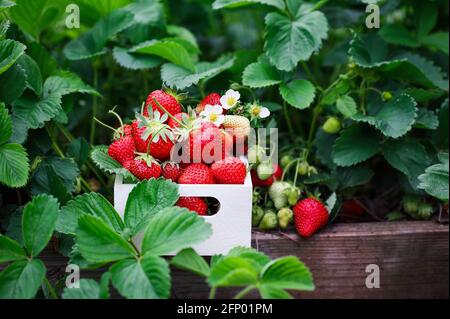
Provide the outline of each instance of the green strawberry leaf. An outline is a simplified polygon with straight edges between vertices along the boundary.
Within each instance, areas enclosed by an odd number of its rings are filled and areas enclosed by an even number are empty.
[[[0,146],[0,183],[1,183],[13,188],[22,187],[26,184],[28,180],[29,170],[29,162],[28,155],[22,145],[16,144],[5,144]]]
[[[105,222],[101,219],[92,215],[84,214],[78,218],[78,227],[76,231],[76,243],[82,256],[90,263],[107,263],[117,261],[128,258],[132,258],[136,257],[136,252],[131,244],[122,237]]]
[[[437,164],[431,166],[426,169],[424,174],[420,175],[418,178],[420,182],[418,188],[426,191],[430,195],[440,200],[447,202],[449,201],[449,158],[448,153],[445,153],[440,156],[441,163]]]
[[[146,228],[149,220],[163,209],[171,207],[176,203],[179,197],[178,192],[178,186],[169,180],[161,178],[141,182],[136,185],[129,194],[125,209],[124,217],[125,225],[132,230],[133,235],[138,233]]]
[[[373,176],[374,176],[374,172],[369,168],[362,165],[350,167],[340,167],[336,169],[334,173],[339,183],[339,188],[344,189],[351,188],[369,183]]]
[[[0,41],[0,75],[10,68],[25,52],[26,46],[14,40],[7,39]]]
[[[129,259],[123,260],[115,264],[110,268],[112,283],[121,295],[129,299],[167,299],[170,295],[171,284],[170,279],[170,271],[169,266],[166,260],[157,256],[150,256],[146,255],[138,260],[134,259]]]
[[[304,109],[309,108],[313,102],[315,98],[316,90],[314,85],[310,82],[306,80],[295,80],[289,83],[282,83],[280,86],[280,93],[284,100],[291,105],[301,110]]]
[[[27,259],[27,257],[26,253],[20,245],[19,243],[18,243],[14,240],[1,234],[0,235],[0,264],[10,262]]]
[[[243,84],[249,87],[254,88],[260,88],[272,86],[282,83],[281,77],[277,69],[270,65],[266,58],[260,57],[258,61],[254,63],[247,66],[243,73]]]
[[[62,299],[107,299],[109,295],[109,287],[106,285],[109,285],[110,274],[111,273],[107,272],[102,276],[101,283],[99,283],[95,280],[91,279],[80,279],[78,283],[80,288],[73,288],[65,287],[62,295]]]
[[[439,125],[439,119],[437,115],[436,115],[434,111],[423,108],[418,109],[418,114],[414,127],[422,129],[433,130],[437,129]]]
[[[419,47],[419,43],[416,40],[404,26],[398,25],[386,25],[380,30],[379,34],[386,42],[391,44],[415,48]]]
[[[41,260],[35,259],[30,260],[16,261],[4,269],[0,274],[0,299],[30,299],[34,297],[40,288],[45,276],[46,270],[44,263]]]
[[[102,171],[108,174],[114,174],[122,176],[127,179],[131,179],[133,182],[138,180],[126,169],[123,166],[108,155],[108,147],[104,145],[99,145],[101,146],[96,146],[92,148],[91,154],[91,158],[98,168],[99,167]]]
[[[449,150],[449,133],[448,135],[449,129],[449,101],[450,100],[446,99],[440,108],[437,113],[439,121],[439,125],[437,129],[433,133],[432,138],[433,136],[433,143],[441,150]]]
[[[342,131],[340,136],[336,141],[333,147],[332,153],[332,157],[335,164],[346,167],[360,163],[374,156],[379,151],[379,140],[376,132],[360,125],[352,125]]]
[[[404,81],[420,85],[429,88],[438,88],[448,92],[449,83],[443,74],[442,70],[431,62],[418,55],[410,53],[406,53],[398,56],[392,59],[388,59],[388,48],[386,43],[380,37],[375,34],[370,34],[363,36],[355,34],[353,39],[350,44],[349,55],[355,64],[365,69],[373,69],[383,74],[387,77],[392,79]]]
[[[46,247],[52,236],[54,231],[59,212],[59,202],[53,197],[45,194],[36,196],[24,207],[22,221],[22,227],[24,243],[24,246],[32,257],[36,256]]]
[[[371,115],[356,114],[352,116],[352,119],[359,122],[367,123],[375,127],[383,133],[386,137],[398,138],[404,135],[411,130],[416,120],[417,114],[417,104],[412,97],[405,94],[401,94],[382,106],[378,107],[379,111],[375,114]]]
[[[271,63],[278,69],[284,71],[292,71],[300,61],[306,61],[317,51],[322,47],[322,41],[327,38],[328,28],[328,23],[324,14],[319,11],[310,11],[310,7],[306,5],[299,9],[299,14],[292,20],[288,17],[282,14],[274,12],[270,13],[266,16],[266,34],[265,51]]]
[[[161,69],[161,78],[166,86],[180,90],[185,89],[202,81],[204,82],[231,68],[235,61],[235,57],[231,55],[224,55],[214,62],[200,62],[195,65],[195,71],[193,72],[187,69],[171,63],[164,64]]]
[[[9,105],[11,104],[22,95],[27,87],[27,76],[25,71],[22,66],[18,62],[11,67],[7,71],[0,75],[0,96],[2,99],[2,101]]]
[[[43,81],[42,77],[41,72],[37,63],[28,55],[24,54],[18,59],[17,64],[25,71],[26,77],[26,81],[27,87],[33,91],[38,95],[42,94],[43,85]]]
[[[268,286],[280,289],[287,289],[307,291],[313,291],[315,288],[312,275],[308,268],[296,257],[292,256],[275,259],[266,265],[261,274],[261,282],[263,286]]]
[[[390,140],[383,144],[382,149],[384,157],[390,165],[407,176],[411,184],[416,189],[419,183],[418,176],[425,172],[426,168],[432,164],[432,157],[428,153],[425,147],[415,140],[404,138],[397,140]]]
[[[174,64],[184,68],[192,72],[196,70],[194,61],[189,53],[184,46],[179,43],[176,39],[169,39],[157,40],[153,40],[142,43],[129,50],[129,52],[133,53],[137,53],[145,55],[155,56],[166,60]]]
[[[213,4],[212,5],[213,9],[218,10],[218,9],[227,8],[237,8],[254,4],[260,4],[272,6],[282,10],[285,9],[285,5],[283,1],[284,0],[215,0]]]
[[[344,96],[339,97],[336,102],[336,106],[339,112],[346,117],[349,118],[353,117],[357,112],[357,105],[355,101],[351,96],[347,95],[342,95]]]
[[[32,1],[24,0],[16,0],[16,5],[10,9],[10,15],[13,21],[18,25],[21,30],[30,35],[36,40],[39,40],[42,31],[46,29],[55,23],[64,11],[65,6],[57,1],[45,0],[36,0]]]
[[[225,256],[216,261],[211,267],[211,273],[208,279],[209,285],[213,287],[239,287],[253,285],[258,284],[260,267],[252,261],[243,257],[233,256]]]
[[[121,233],[124,229],[124,223],[114,208],[108,200],[99,193],[88,193],[76,197],[67,203],[67,205],[62,208],[57,221],[56,226],[57,231],[66,234],[76,234],[78,224],[78,220],[81,216],[86,214],[100,218],[104,222],[110,227],[114,229],[115,231]]]
[[[158,57],[146,55],[130,52],[130,50],[119,47],[115,47],[113,50],[113,56],[117,63],[121,66],[128,69],[135,70],[139,70],[150,69],[155,68],[160,65],[162,60]]]
[[[44,193],[51,194],[58,198],[63,205],[70,197],[70,194],[74,192],[76,188],[76,180],[80,173],[78,168],[73,159],[67,158],[62,159],[61,157],[51,156],[42,161],[32,176],[31,181],[31,193],[35,195]]]
[[[123,9],[118,9],[113,11],[103,19],[97,22],[93,28],[80,37],[73,40],[66,45],[63,51],[66,57],[70,60],[80,60],[87,59],[102,55],[107,52],[105,46],[109,39],[130,26],[134,23],[134,15],[130,11]]]
[[[210,268],[208,264],[205,259],[198,255],[196,251],[191,248],[186,248],[188,249],[181,250],[176,256],[171,259],[170,264],[176,268],[189,271],[197,275],[204,277],[208,277],[210,273]]]
[[[8,110],[5,105],[4,103],[0,103],[0,145],[4,144],[8,142],[12,135],[12,123]]]
[[[211,225],[206,223],[205,219],[195,214],[184,208],[176,207],[171,207],[163,209],[151,218],[147,226],[142,243],[142,253],[145,255],[164,255],[177,252],[183,249],[188,248],[209,238],[212,234],[212,229]]]

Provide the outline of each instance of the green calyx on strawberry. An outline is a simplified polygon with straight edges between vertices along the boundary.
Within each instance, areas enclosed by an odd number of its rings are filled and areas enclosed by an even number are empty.
[[[147,154],[138,154],[136,158],[128,163],[128,170],[136,177],[140,180],[147,180],[153,178],[160,178],[162,170],[160,164],[151,156]]]
[[[132,123],[134,141],[137,151],[143,153],[148,153],[160,160],[165,160],[170,158],[170,154],[173,147],[175,139],[174,134],[169,126],[165,122],[167,119],[167,114],[162,115],[157,111],[149,111],[149,117],[145,117],[137,113],[137,120]]]
[[[314,198],[308,198],[298,202],[293,208],[294,216],[294,221],[297,231],[301,237],[308,238],[310,237],[327,224],[329,219],[329,213],[326,207],[318,200]]]

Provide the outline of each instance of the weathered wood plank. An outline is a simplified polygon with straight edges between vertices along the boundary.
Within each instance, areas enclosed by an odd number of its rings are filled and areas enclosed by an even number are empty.
[[[284,234],[253,232],[253,246],[274,258],[290,255],[296,255],[308,265],[313,273],[317,289],[311,293],[295,294],[296,297],[307,298],[449,298],[449,227],[432,222],[404,222],[384,223],[335,224],[308,240],[301,239],[292,230]],[[173,270],[173,298],[207,298],[209,290],[203,279],[183,271]],[[56,278],[64,275],[66,259],[47,249],[41,256],[45,261],[51,277]],[[369,289],[365,287],[366,274],[365,270],[368,264],[377,264],[381,271],[381,289]],[[219,289],[218,297],[232,297],[237,290]],[[83,272],[82,277],[100,278],[101,270]]]

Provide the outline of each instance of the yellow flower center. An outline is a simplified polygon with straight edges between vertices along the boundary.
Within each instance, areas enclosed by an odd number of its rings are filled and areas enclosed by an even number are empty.
[[[227,99],[227,103],[230,107],[231,106],[235,105],[237,101],[236,100],[234,97],[228,97]]]
[[[212,114],[210,114],[210,121],[215,122],[218,118],[219,115],[214,113]]]
[[[253,106],[252,111],[251,111],[253,116],[259,116],[260,112],[261,112],[261,108],[258,106]]]

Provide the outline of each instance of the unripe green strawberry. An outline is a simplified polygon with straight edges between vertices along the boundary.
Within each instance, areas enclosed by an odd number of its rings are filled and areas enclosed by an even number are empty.
[[[264,210],[261,207],[257,206],[252,208],[252,225],[253,227],[257,227],[260,223],[265,214]]]
[[[297,187],[293,186],[288,189],[286,193],[289,205],[292,206],[293,206],[297,203],[299,199],[301,194],[301,190]]]
[[[287,182],[277,181],[272,184],[272,185],[269,189],[268,193],[270,198],[271,198],[274,203],[274,205],[277,210],[287,206],[288,202],[287,191],[292,186]]]
[[[273,164],[270,162],[264,162],[259,164],[256,170],[257,170],[257,175],[259,179],[264,181],[267,180],[273,176],[274,170]]]
[[[313,166],[309,166],[308,171],[308,176],[315,175],[319,174],[318,173],[318,170]]]
[[[249,163],[254,164],[260,164],[262,160],[263,160],[265,155],[265,151],[264,148],[259,145],[255,145],[251,147],[250,147],[247,154],[248,159]]]
[[[282,168],[285,169],[289,163],[290,163],[294,160],[293,156],[289,155],[285,155],[281,158],[280,163]]]
[[[418,207],[420,202],[419,198],[411,195],[408,195],[403,198],[403,209],[407,214],[412,216],[418,212]]]
[[[300,176],[304,176],[308,175],[309,165],[307,162],[304,161],[299,163],[297,171]]]
[[[430,220],[433,214],[433,206],[427,203],[423,202],[418,205],[418,209],[417,216],[418,214],[418,219],[425,220]]]
[[[286,229],[291,222],[293,221],[293,212],[291,209],[287,208],[282,208],[282,209],[278,211],[277,218],[278,216],[278,222],[281,229]]]
[[[259,225],[259,229],[263,231],[267,231],[275,229],[278,225],[277,214],[272,210],[266,210],[266,211]]]
[[[383,101],[387,102],[391,100],[392,100],[393,96],[391,92],[389,91],[385,91],[382,93],[382,97]]]
[[[325,123],[324,122],[323,129],[324,131],[329,134],[336,134],[342,129],[340,121],[335,117],[329,117]]]

